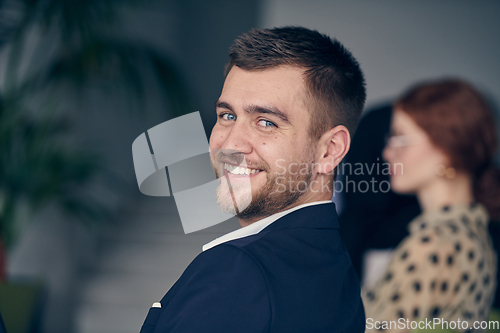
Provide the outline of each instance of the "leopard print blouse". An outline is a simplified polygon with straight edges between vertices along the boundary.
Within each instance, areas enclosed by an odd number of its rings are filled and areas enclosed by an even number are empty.
[[[496,256],[488,230],[488,213],[483,205],[475,203],[470,205],[455,205],[432,211],[426,211],[412,221],[408,226],[410,233],[397,247],[384,275],[370,287],[364,288],[362,294],[367,320],[371,322],[366,332],[411,332],[405,323],[405,329],[391,325],[390,321],[397,323],[400,318],[405,322],[436,318],[448,321],[468,321],[468,329],[456,329],[457,332],[484,332],[480,329],[473,329],[474,322],[487,320],[496,287]],[[378,325],[374,325],[375,321],[379,321]]]

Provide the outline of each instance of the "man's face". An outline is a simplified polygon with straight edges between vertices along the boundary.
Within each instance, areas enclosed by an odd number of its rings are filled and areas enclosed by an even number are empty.
[[[234,212],[233,199],[241,206],[240,202],[247,201],[244,205],[246,209],[236,213],[240,219],[255,220],[283,210],[298,200],[306,191],[307,185],[313,175],[312,165],[314,161],[315,147],[308,134],[310,115],[304,104],[306,89],[302,74],[304,69],[286,66],[263,70],[246,71],[234,66],[227,75],[221,95],[216,104],[217,122],[212,131],[210,139],[210,146],[212,161],[221,183],[218,189],[218,202],[225,211]]]

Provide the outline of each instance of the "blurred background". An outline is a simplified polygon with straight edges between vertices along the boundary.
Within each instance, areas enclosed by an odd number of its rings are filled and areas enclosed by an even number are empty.
[[[500,2],[491,0],[386,1],[268,0],[255,1],[91,0],[2,0],[0,6],[0,279],[0,309],[10,332],[138,332],[151,304],[161,299],[205,243],[239,226],[232,220],[196,233],[184,235],[173,198],[142,197],[138,189],[132,161],[131,146],[134,139],[149,128],[180,115],[199,110],[208,136],[216,120],[213,106],[222,88],[224,66],[229,46],[238,35],[252,28],[299,25],[318,30],[340,40],[358,59],[366,75],[368,96],[367,110],[385,105],[410,85],[421,80],[454,75],[469,80],[494,101],[500,101],[500,19]]]

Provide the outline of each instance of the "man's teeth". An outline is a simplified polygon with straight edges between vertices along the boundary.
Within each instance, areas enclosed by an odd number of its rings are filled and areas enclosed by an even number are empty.
[[[239,166],[235,166],[230,164],[224,163],[224,169],[226,169],[229,173],[237,175],[248,175],[260,172],[262,170],[255,169],[251,169]]]

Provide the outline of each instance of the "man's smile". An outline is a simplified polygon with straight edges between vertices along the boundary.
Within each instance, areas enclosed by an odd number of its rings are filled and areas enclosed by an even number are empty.
[[[241,165],[239,166],[227,163],[224,163],[224,175],[228,175],[229,174],[237,176],[254,176],[263,171],[262,169],[248,168],[246,167]]]

